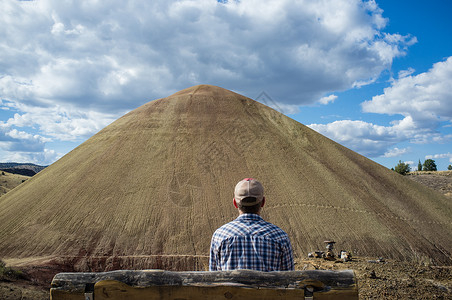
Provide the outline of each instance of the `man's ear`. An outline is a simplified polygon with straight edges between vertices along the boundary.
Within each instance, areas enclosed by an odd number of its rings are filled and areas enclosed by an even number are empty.
[[[237,208],[238,210],[238,206],[236,202],[235,198],[233,198],[233,203],[236,209]]]
[[[261,207],[263,207],[265,203],[265,199],[266,200],[264,196],[261,202]]]

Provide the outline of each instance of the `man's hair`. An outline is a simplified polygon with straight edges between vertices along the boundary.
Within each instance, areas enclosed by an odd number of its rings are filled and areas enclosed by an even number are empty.
[[[259,211],[261,207],[262,202],[260,202],[254,205],[250,206],[243,206],[242,203],[247,202],[252,202],[256,201],[256,198],[254,197],[247,197],[238,202],[236,202],[239,209],[244,213],[250,213],[257,214]]]

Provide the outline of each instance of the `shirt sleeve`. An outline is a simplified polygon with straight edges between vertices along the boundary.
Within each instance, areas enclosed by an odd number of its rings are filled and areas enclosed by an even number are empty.
[[[281,266],[281,270],[284,271],[293,271],[294,269],[293,251],[292,248],[291,243],[289,238],[288,237],[284,246],[284,249],[282,257]]]
[[[218,271],[217,266],[218,250],[214,241],[215,233],[213,237],[212,237],[210,250],[209,265],[209,271]]]

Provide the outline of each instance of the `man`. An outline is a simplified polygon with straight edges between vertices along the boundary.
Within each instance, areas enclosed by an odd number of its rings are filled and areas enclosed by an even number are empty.
[[[261,210],[265,203],[264,190],[260,182],[252,178],[245,178],[236,185],[234,195],[233,204],[238,209],[239,217],[233,221],[224,225],[214,232],[211,243],[209,267],[209,271],[244,269],[249,269],[263,271],[273,271],[294,270],[293,254],[291,244],[288,235],[281,229],[277,226],[263,220],[260,214]]]

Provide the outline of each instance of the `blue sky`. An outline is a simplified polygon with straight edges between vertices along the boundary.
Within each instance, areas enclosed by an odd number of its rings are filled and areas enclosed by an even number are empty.
[[[401,160],[416,168],[418,160],[434,158],[440,170],[445,170],[452,160],[452,22],[447,14],[452,10],[452,2],[439,0],[423,1],[369,1],[347,0],[314,1],[268,0],[217,1],[213,0],[155,1],[90,0],[82,1],[41,0],[31,1],[3,0],[0,16],[0,162],[31,162],[44,165],[51,164],[117,118],[145,103],[197,84],[211,84],[230,89],[254,99],[264,92],[267,96],[258,99],[345,146],[389,168],[394,167]]]

